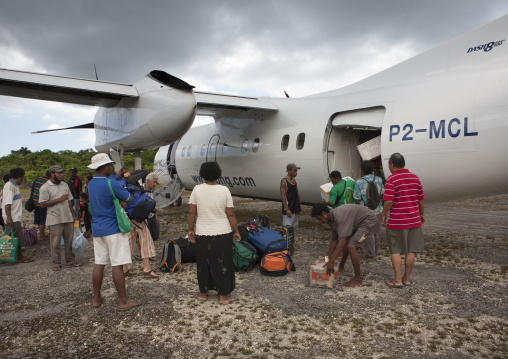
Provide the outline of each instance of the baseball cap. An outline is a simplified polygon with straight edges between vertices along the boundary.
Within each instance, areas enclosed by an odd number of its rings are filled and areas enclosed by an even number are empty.
[[[49,167],[48,171],[51,173],[60,173],[64,172],[63,168],[59,165],[54,165],[50,167]]]
[[[68,171],[71,172],[76,172],[77,173],[78,172],[77,168],[72,168]]]
[[[88,168],[92,169],[96,169],[102,166],[113,162],[106,153],[100,153],[96,155],[94,155],[91,159],[91,164],[87,166]]]
[[[287,168],[287,171],[292,170],[299,170],[300,168],[301,167],[297,167],[296,164],[292,163],[289,163],[286,168]]]

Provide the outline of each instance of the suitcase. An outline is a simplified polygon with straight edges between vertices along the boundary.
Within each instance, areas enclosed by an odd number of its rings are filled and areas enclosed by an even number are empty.
[[[254,230],[249,233],[248,240],[257,248],[262,252],[266,254],[274,252],[279,252],[285,250],[287,246],[287,241],[276,231],[268,228],[262,227],[258,230]]]
[[[286,239],[287,245],[286,249],[289,251],[290,255],[294,255],[294,228],[290,226],[281,226],[276,229],[281,236],[285,239]]]

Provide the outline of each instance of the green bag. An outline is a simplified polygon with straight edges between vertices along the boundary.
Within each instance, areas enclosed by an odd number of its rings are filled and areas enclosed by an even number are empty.
[[[254,266],[259,262],[259,256],[256,249],[252,244],[247,241],[242,240],[238,242],[233,242],[233,260],[236,272],[245,272],[250,269]]]
[[[14,237],[13,231],[11,227],[11,236],[6,235],[7,230],[5,230],[3,235],[0,239],[0,262],[16,262],[17,258],[18,246],[18,239]]]
[[[113,199],[115,207],[118,224],[119,229],[123,233],[129,233],[131,230],[131,222],[127,215],[127,214],[124,208],[120,205],[119,200],[115,195],[112,189],[111,185],[111,181],[112,180],[108,179],[108,185],[113,196]]]

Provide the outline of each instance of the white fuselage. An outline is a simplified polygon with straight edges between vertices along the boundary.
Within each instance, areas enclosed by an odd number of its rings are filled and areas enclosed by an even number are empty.
[[[205,161],[216,160],[222,168],[222,183],[230,187],[231,192],[236,195],[280,200],[279,185],[287,164],[294,161],[300,168],[297,178],[299,192],[303,202],[312,203],[320,200],[319,186],[327,181],[329,172],[337,170],[356,179],[360,176],[359,166],[361,159],[357,149],[359,132],[361,128],[379,129],[381,134],[381,154],[383,167],[387,172],[389,155],[396,152],[403,154],[406,160],[406,168],[418,175],[422,181],[426,197],[431,200],[453,199],[508,192],[508,169],[505,157],[508,152],[508,97],[508,70],[499,69],[459,76],[439,76],[434,79],[370,90],[328,96],[297,99],[263,99],[274,104],[280,111],[273,113],[253,110],[242,112],[232,111],[217,118],[215,123],[191,129],[179,142],[175,154],[176,167],[181,181],[189,189],[200,182],[199,167]],[[305,133],[303,148],[297,150],[297,136]],[[280,149],[284,135],[290,135],[287,150]],[[260,142],[256,152],[253,147],[256,138]]]

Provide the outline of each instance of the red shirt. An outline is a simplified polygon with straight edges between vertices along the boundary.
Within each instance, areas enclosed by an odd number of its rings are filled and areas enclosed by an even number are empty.
[[[419,201],[424,200],[424,195],[421,183],[418,177],[406,169],[399,169],[389,176],[385,184],[383,200],[388,201],[393,201],[393,205],[390,210],[390,216],[388,221],[387,228],[392,229],[406,229],[422,226],[419,209]]]

